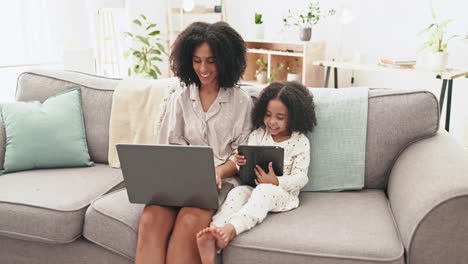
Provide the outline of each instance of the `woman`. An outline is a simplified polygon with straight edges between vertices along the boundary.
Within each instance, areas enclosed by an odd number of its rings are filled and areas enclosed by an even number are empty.
[[[170,57],[171,70],[181,80],[181,87],[169,99],[166,113],[162,121],[159,140],[161,144],[204,145],[212,147],[216,171],[216,181],[219,188],[223,178],[234,176],[237,172],[233,154],[239,145],[245,143],[251,130],[250,118],[252,107],[252,103],[247,93],[240,89],[237,85],[246,68],[245,54],[246,50],[242,37],[226,23],[220,22],[212,24],[197,22],[187,27],[178,37],[173,45]],[[196,241],[196,234],[210,223],[215,210],[185,207],[181,208],[154,205],[146,206],[140,219],[135,263],[201,263]]]

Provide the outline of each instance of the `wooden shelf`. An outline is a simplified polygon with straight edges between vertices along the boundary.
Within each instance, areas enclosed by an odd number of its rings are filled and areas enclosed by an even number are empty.
[[[268,65],[267,70],[267,76],[274,76],[274,81],[282,81],[287,79],[287,73],[286,69],[280,69],[280,65],[286,65],[291,68],[290,72],[299,73],[302,75],[302,83],[309,87],[321,87],[323,83],[323,68],[318,66],[313,65],[313,61],[323,60],[325,56],[325,46],[324,42],[285,42],[261,40],[246,40],[247,54],[247,66],[242,83],[264,86],[269,84],[261,84],[256,81],[255,73],[259,66],[255,64],[256,60],[262,57]]]
[[[172,13],[183,13],[187,15],[190,14],[210,14],[212,13],[221,15],[221,12],[215,12],[214,10],[214,6],[212,7],[199,6],[197,5],[189,12],[184,11],[183,8],[179,7],[172,7],[171,10]]]
[[[269,84],[267,83],[261,83],[255,80],[246,81],[242,80],[240,83],[242,88],[242,86],[248,86],[252,85],[253,86],[258,86],[265,87]]]
[[[249,54],[250,53],[267,54],[286,56],[297,57],[303,57],[304,55],[303,53],[291,52],[286,52],[270,50],[262,49],[248,49]]]

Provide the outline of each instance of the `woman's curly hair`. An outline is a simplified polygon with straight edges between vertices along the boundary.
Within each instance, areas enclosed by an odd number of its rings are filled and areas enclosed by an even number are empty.
[[[179,34],[173,45],[169,60],[171,69],[176,76],[186,85],[195,84],[200,88],[200,81],[193,68],[192,62],[194,50],[204,42],[208,43],[216,59],[216,66],[218,74],[218,83],[220,87],[229,88],[235,86],[241,78],[246,68],[246,48],[245,43],[241,36],[231,27],[226,22],[219,22],[212,24],[201,22],[194,22]]]
[[[288,129],[293,132],[295,131],[303,133],[311,132],[316,125],[317,124],[315,110],[315,105],[313,101],[313,96],[308,89],[298,82],[292,82],[285,81],[281,82],[275,82],[263,89],[257,102],[254,107],[252,114],[252,119],[253,125],[256,129],[260,127],[265,127],[264,119],[269,101],[276,98],[280,100],[288,109]]]

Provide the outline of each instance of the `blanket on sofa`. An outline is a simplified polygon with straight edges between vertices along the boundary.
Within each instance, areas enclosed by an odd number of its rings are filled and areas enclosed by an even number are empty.
[[[119,169],[120,165],[116,149],[116,144],[120,143],[151,144],[156,144],[158,141],[158,126],[160,118],[164,111],[162,102],[167,98],[175,85],[179,81],[175,78],[167,78],[159,80],[129,79],[125,79],[121,81],[114,91],[111,111],[109,133],[109,143],[108,158],[109,166]]]
[[[360,189],[364,187],[365,171],[365,162],[367,127],[368,99],[368,88],[364,87],[352,87],[354,88],[334,89],[311,88],[316,106],[317,125],[312,133],[307,134],[309,139],[311,148],[310,164],[308,173],[309,182],[301,191],[335,191],[351,189]]]

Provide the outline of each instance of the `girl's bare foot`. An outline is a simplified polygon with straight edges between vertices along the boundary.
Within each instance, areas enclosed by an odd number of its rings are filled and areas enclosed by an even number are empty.
[[[204,264],[214,264],[215,256],[217,251],[215,243],[216,243],[216,238],[210,231],[210,227],[207,227],[196,234],[198,248],[202,262]]]
[[[231,224],[227,224],[220,228],[219,228],[215,226],[211,226],[209,229],[216,239],[216,247],[220,249],[224,248],[228,245],[230,241],[236,237],[236,232],[234,226]]]

